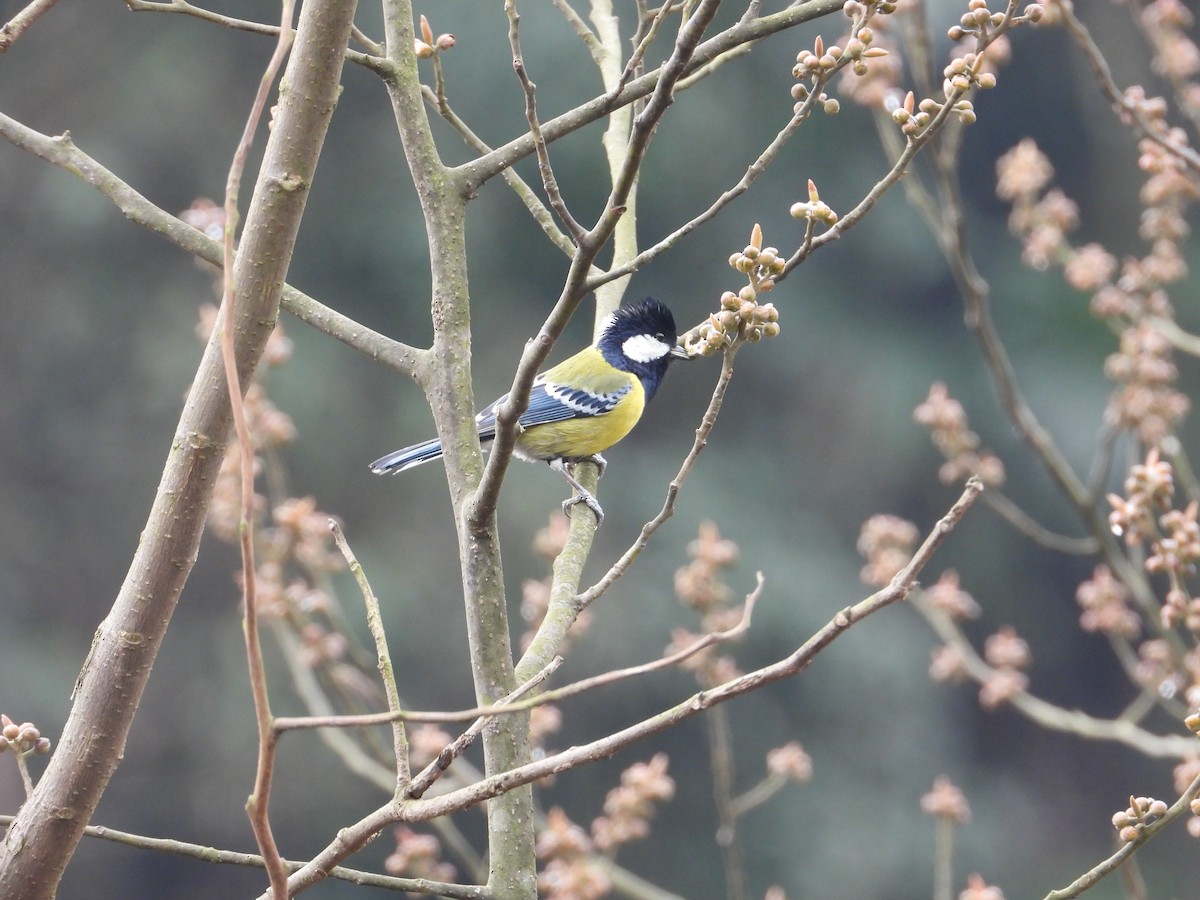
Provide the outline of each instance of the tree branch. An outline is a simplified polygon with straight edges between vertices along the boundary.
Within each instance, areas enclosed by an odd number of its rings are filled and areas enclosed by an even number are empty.
[[[56,5],[59,0],[33,0],[25,8],[0,28],[0,53],[4,53],[43,15]]]
[[[23,806],[0,847],[0,895],[15,900],[49,900],[123,752],[125,740],[182,587],[192,567],[216,475],[227,439],[231,413],[223,378],[218,329],[210,340],[189,393],[140,544],[114,605],[99,628],[60,742],[31,798]],[[289,68],[290,91],[283,97],[248,214],[234,276],[241,300],[232,320],[222,326],[233,331],[239,376],[244,380],[256,366],[278,314],[280,295],[324,135],[335,105],[345,43],[354,6],[353,0],[306,3],[297,52]]]
[[[154,204],[75,145],[68,132],[52,137],[33,130],[0,112],[0,136],[19,148],[75,175],[107,197],[131,221],[159,235],[183,250],[220,268],[222,264],[223,252],[221,243]],[[429,353],[394,340],[374,331],[285,283],[280,307],[313,327],[403,374],[417,378]]]
[[[135,848],[173,855],[210,863],[265,869],[263,858],[259,855],[223,849],[172,839],[150,837],[103,826],[88,825],[84,830],[84,836],[112,842]],[[491,900],[491,895],[484,886],[466,885],[437,882],[426,879],[389,876],[340,866],[336,866],[327,873],[329,877],[359,886],[379,888],[383,890],[434,895],[459,900]],[[297,871],[304,864],[296,861],[283,860],[283,865],[290,871]],[[14,816],[0,815],[0,827],[6,827],[14,821]]]

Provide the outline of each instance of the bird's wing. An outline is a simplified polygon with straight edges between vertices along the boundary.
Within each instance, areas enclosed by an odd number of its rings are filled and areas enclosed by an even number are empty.
[[[586,418],[603,415],[611,411],[633,388],[632,381],[619,384],[611,390],[601,393],[554,382],[542,375],[537,378],[532,386],[529,405],[518,421],[522,428],[578,418]],[[495,436],[496,410],[510,395],[505,394],[480,412],[476,418],[477,429],[481,440],[491,439]]]

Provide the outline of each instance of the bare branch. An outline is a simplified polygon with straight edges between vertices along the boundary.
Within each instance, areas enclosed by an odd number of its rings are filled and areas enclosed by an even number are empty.
[[[84,830],[84,836],[108,841],[135,848],[170,854],[209,863],[243,866],[262,869],[266,866],[260,855],[228,850],[172,839],[156,838],[101,826],[89,825]],[[492,896],[486,887],[437,882],[426,879],[389,876],[335,865],[329,872],[328,876],[351,884],[393,891],[435,895],[460,900],[489,900]],[[283,865],[290,871],[297,871],[304,863],[282,860]],[[16,817],[0,814],[0,827],[9,826]]]
[[[1170,823],[1190,810],[1190,804],[1200,793],[1200,776],[1198,776],[1162,817],[1146,825],[1138,826],[1138,836],[1136,840],[1126,843],[1112,855],[1063,889],[1051,891],[1044,900],[1067,900],[1081,895],[1126,862],[1152,838]]]
[[[960,498],[934,527],[908,563],[892,580],[889,585],[867,598],[842,610],[788,657],[705,691],[695,694],[664,712],[587,744],[576,746],[508,772],[491,776],[478,783],[423,802],[422,807],[409,810],[408,814],[424,819],[466,807],[550,775],[560,773],[589,762],[607,758],[623,748],[667,729],[712,707],[804,670],[820,652],[856,623],[910,594],[918,576],[947,535],[953,531],[984,489],[981,480],[972,476]]]
[[[1074,734],[1087,739],[1111,741],[1129,746],[1147,756],[1155,758],[1181,759],[1196,753],[1196,738],[1179,735],[1157,735],[1142,728],[1128,718],[1100,719],[1077,710],[1065,709],[1038,698],[1027,691],[1020,691],[1008,701],[1016,710],[1039,725],[1050,730]],[[958,654],[968,675],[981,685],[996,671],[984,660],[950,617],[919,598],[913,605],[924,617],[941,640]]]
[[[390,712],[397,715],[402,708],[382,620],[379,602],[361,565],[352,550],[339,523],[333,519],[329,519],[329,526],[335,541],[358,585],[366,606],[367,622],[376,646],[377,664],[384,686]],[[396,769],[396,782],[395,795],[399,798],[407,788],[411,777],[407,736],[402,721],[397,717],[393,722],[393,747]],[[275,725],[277,732],[279,728],[277,719]]]
[[[984,500],[1003,518],[1018,531],[1025,535],[1039,545],[1051,550],[1073,555],[1093,555],[1100,550],[1100,542],[1093,536],[1084,536],[1078,537],[1059,534],[1047,528],[1033,518],[1008,497],[999,491],[993,490],[984,494]]]
[[[224,387],[218,334],[207,345],[184,408],[142,536],[114,605],[99,628],[64,731],[34,794],[23,806],[0,849],[0,896],[50,898],[120,758],[129,730],[180,593],[193,564],[231,420],[230,402]],[[323,138],[333,111],[350,23],[354,4],[350,0],[305,3],[298,32],[308,39],[299,41],[288,72],[295,89],[284,97],[266,148],[263,177],[250,203],[235,274],[240,298],[232,319],[222,325],[234,333],[239,378],[246,379],[259,360],[278,315],[280,293]],[[289,172],[288,180],[271,174]]]
[[[161,236],[181,249],[220,268],[223,255],[221,243],[154,204],[74,144],[69,132],[53,137],[33,130],[0,112],[0,136],[19,148],[75,175],[105,196],[131,221]],[[429,354],[380,334],[285,283],[280,307],[313,327],[404,374],[416,378]]]
[[[446,772],[455,759],[461,756],[487,724],[490,716],[495,714],[496,710],[481,711],[478,718],[467,730],[441,751],[438,755],[412,782],[406,793],[407,798],[418,799]],[[565,662],[562,656],[556,656],[539,672],[497,703],[497,707],[507,707],[548,679]]]
[[[259,740],[254,788],[245,806],[268,874],[274,900],[286,900],[286,873],[269,820],[269,800],[275,760],[276,739],[271,727],[271,715],[259,631],[253,525],[256,500],[254,481],[254,443],[247,421],[234,344],[234,333],[229,324],[235,321],[238,291],[234,281],[235,263],[235,238],[239,221],[238,200],[246,160],[276,77],[292,45],[294,0],[283,0],[276,46],[262,76],[240,139],[232,160],[226,184],[223,253],[223,297],[217,328],[220,333],[221,352],[240,459],[241,505],[239,530],[242,577],[244,639]]]
[[[43,15],[56,5],[59,0],[33,0],[26,7],[0,28],[0,53],[4,53]]]
[[[1090,32],[1069,5],[1063,5],[1062,14],[1064,24],[1082,50],[1091,67],[1102,92],[1121,121],[1133,125],[1138,134],[1158,145],[1185,164],[1195,173],[1200,174],[1200,154],[1185,144],[1171,139],[1170,135],[1149,118],[1140,103],[1124,94],[1115,82],[1106,59],[1092,38]]]
[[[736,46],[759,39],[840,10],[845,0],[810,0],[771,15],[739,23],[699,45],[691,56],[684,76]],[[609,114],[616,105],[624,105],[646,97],[655,91],[666,66],[630,81],[615,100],[610,101],[606,93],[542,124],[544,139],[550,143]],[[480,185],[535,151],[532,138],[525,133],[481,158],[459,167],[474,185]]]
[[[536,193],[513,168],[503,170],[501,175],[552,244],[569,257],[573,255],[576,247],[571,240],[555,223],[553,214],[542,202]],[[481,155],[492,152],[492,148],[483,141],[457,114],[450,105],[444,93],[439,93],[423,85],[422,92],[426,102],[435,108],[446,122],[459,133],[465,143]]]
[[[183,14],[227,28],[278,38],[280,26],[227,16],[195,5],[185,0],[122,0],[132,12],[155,12]],[[385,67],[385,61],[381,57],[381,45],[369,39],[355,26],[350,33],[371,52],[365,53],[346,48],[346,60],[380,73]]]
[[[516,0],[506,0],[504,7],[509,20],[508,34],[512,56],[512,65],[525,96],[525,111],[538,162],[539,170],[550,205],[574,242],[578,243],[586,231],[571,214],[565,203],[552,168],[546,143],[541,131],[537,110],[535,85],[528,75],[520,45],[519,28],[520,17],[516,8]]]

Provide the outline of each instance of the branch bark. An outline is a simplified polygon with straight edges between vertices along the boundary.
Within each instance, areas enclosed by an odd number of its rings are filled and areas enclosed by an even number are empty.
[[[220,328],[232,327],[239,374],[245,384],[258,361],[278,315],[282,287],[324,136],[335,104],[355,0],[326,0],[306,3],[298,28],[297,50],[289,64],[279,110],[249,210],[234,275],[241,295],[233,323],[221,323],[207,346],[186,401],[139,547],[112,609],[99,628],[78,683],[75,702],[56,751],[34,793],[20,811],[0,846],[0,896],[14,900],[50,900],[122,754],[131,724],[179,595],[194,563],[214,480],[228,437],[231,416],[219,346]]]

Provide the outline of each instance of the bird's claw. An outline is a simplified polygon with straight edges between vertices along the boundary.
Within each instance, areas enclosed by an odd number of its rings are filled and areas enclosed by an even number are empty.
[[[597,521],[597,527],[604,521],[604,513],[598,501],[593,494],[580,488],[581,492],[562,502],[563,513],[569,515],[571,507],[582,503],[588,507],[595,514]]]

